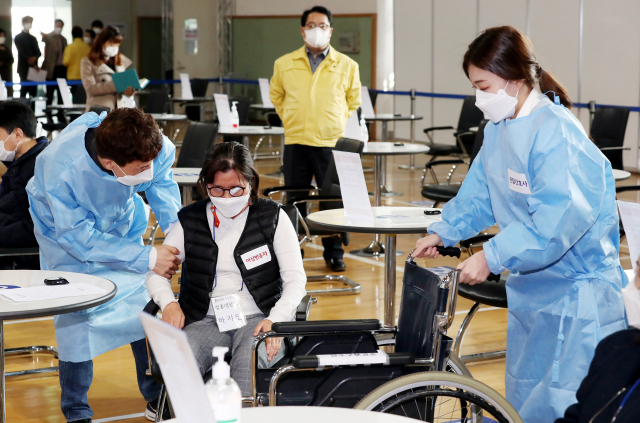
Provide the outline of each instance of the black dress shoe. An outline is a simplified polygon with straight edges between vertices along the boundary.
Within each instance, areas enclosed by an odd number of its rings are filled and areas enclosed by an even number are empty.
[[[346,269],[346,265],[344,261],[342,259],[338,258],[333,258],[329,260],[326,260],[326,265],[331,268],[331,270],[336,272],[345,271]]]

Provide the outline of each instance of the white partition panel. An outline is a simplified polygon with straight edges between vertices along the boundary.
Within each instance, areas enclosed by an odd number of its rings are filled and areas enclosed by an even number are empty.
[[[478,9],[479,13],[478,20],[478,32],[491,27],[508,25],[514,27],[523,33],[526,33],[527,27],[527,0],[478,0]]]

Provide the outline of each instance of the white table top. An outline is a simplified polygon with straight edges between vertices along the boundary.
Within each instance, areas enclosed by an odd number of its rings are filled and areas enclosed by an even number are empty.
[[[403,143],[403,146],[395,146],[393,142],[368,142],[363,149],[362,155],[408,155],[426,153],[430,152],[430,147],[426,145],[418,144]]]
[[[196,185],[198,180],[201,169],[199,168],[172,168],[173,174],[173,180],[180,185]]]
[[[251,103],[250,108],[254,109],[263,110],[275,110],[275,107],[271,106],[266,106],[262,104],[252,104]]]
[[[405,121],[418,120],[422,120],[423,118],[422,116],[414,115],[406,115],[384,114],[377,114],[372,118],[366,118],[365,116],[365,121]]]
[[[219,128],[218,134],[221,135],[284,135],[284,127],[275,127],[251,126],[239,126],[237,129],[222,127]]]
[[[85,110],[86,108],[86,104],[74,104],[70,106],[67,106],[58,104],[54,105],[50,105],[46,106],[46,109],[53,110]]]
[[[368,226],[354,222],[346,222],[344,216],[344,209],[336,209],[321,211],[313,213],[306,217],[307,222],[312,226],[323,229],[334,230],[341,232],[371,233],[386,234],[403,234],[426,233],[426,228],[431,224],[442,220],[441,214],[435,215],[425,215],[423,210],[441,210],[437,209],[424,207],[394,207],[382,206],[380,207],[372,207],[374,218],[374,226]]]
[[[244,408],[241,411],[241,421],[244,423],[280,423],[304,421],[306,423],[352,423],[356,422],[377,423],[408,423],[416,421],[406,417],[390,414],[336,407],[318,407],[286,406],[279,406],[277,407],[266,407]],[[178,423],[178,419],[172,419],[165,422],[168,423]]]
[[[187,116],[184,114],[170,114],[164,113],[160,114],[158,113],[152,113],[150,114],[155,120],[166,121],[182,121],[187,120]]]
[[[179,97],[177,98],[171,98],[171,101],[176,102],[204,102],[215,101],[214,97],[193,97],[193,99],[188,99]]]
[[[613,175],[615,180],[617,181],[621,181],[629,179],[631,177],[631,173],[627,171],[615,169],[612,169]]]
[[[100,305],[112,299],[117,291],[116,284],[104,278],[88,275],[69,272],[51,271],[13,270],[0,271],[0,285],[12,285],[22,287],[44,286],[44,279],[62,277],[68,280],[70,284],[84,283],[96,286],[105,290],[105,294],[81,296],[29,302],[14,302],[0,295],[0,319],[5,320],[46,316],[63,314],[86,309]]]

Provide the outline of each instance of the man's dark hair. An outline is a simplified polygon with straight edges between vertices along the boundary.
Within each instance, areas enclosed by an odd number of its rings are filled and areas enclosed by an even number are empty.
[[[96,38],[95,30],[94,32],[93,29],[85,29],[84,32],[88,33],[92,39],[92,40]]]
[[[331,13],[327,8],[320,6],[314,6],[314,7],[308,10],[304,11],[301,18],[301,25],[302,27],[306,26],[309,14],[314,13],[320,13],[326,15],[330,25],[331,27],[333,22]]]
[[[158,125],[152,116],[134,108],[119,108],[110,112],[97,129],[95,135],[95,144],[97,153],[99,157],[112,160],[121,167],[135,161],[147,162],[156,159],[163,146],[163,140]]]
[[[207,190],[207,185],[214,182],[215,175],[219,172],[225,173],[229,171],[233,171],[242,176],[251,186],[250,198],[254,201],[258,200],[259,176],[250,152],[248,148],[242,144],[234,141],[215,144],[206,159],[198,180],[198,187],[205,199],[208,195]]]
[[[78,26],[74,26],[72,29],[72,38],[82,38],[84,33],[81,27]]]
[[[105,28],[104,27],[104,25],[102,21],[100,20],[94,20],[91,25],[91,27]]]
[[[31,138],[36,138],[37,121],[32,109],[28,106],[20,102],[11,100],[11,101],[0,102],[0,128],[4,129],[7,133],[13,132],[16,128],[20,128],[26,137]]]
[[[55,23],[59,23],[63,25],[64,27],[64,23],[61,19],[57,19],[53,22]]]
[[[6,33],[4,29],[0,28],[0,34],[5,34],[6,36]]]
[[[25,16],[22,18],[22,22],[23,24],[30,21],[32,22],[33,21],[33,17],[29,16]]]

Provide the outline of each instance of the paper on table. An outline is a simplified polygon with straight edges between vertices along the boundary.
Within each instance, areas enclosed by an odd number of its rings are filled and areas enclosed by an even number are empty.
[[[366,119],[375,117],[375,114],[370,95],[367,87],[362,85],[361,90],[361,100],[362,116]]]
[[[180,75],[180,79],[181,83],[182,93],[181,98],[189,100],[193,100],[193,96],[190,83],[189,74],[187,73],[181,73]]]
[[[33,67],[29,67],[28,73],[27,76],[27,81],[42,82],[46,80],[47,75],[47,71],[42,69],[38,70],[37,69]]]
[[[8,95],[6,87],[1,77],[0,78],[0,100],[6,100]]]
[[[335,164],[339,177],[341,194],[344,207],[344,218],[346,223],[359,226],[367,225],[372,227],[374,223],[373,212],[371,206],[364,176],[360,155],[356,153],[337,151],[333,150]]]
[[[144,312],[139,312],[140,319],[145,330],[156,360],[160,367],[165,385],[170,396],[173,409],[176,415],[176,419],[181,422],[215,422],[213,412],[209,404],[202,378],[184,332]]]
[[[362,141],[366,143],[369,140],[364,135],[357,116],[357,111],[354,111],[348,119],[347,119],[345,131],[345,137]]]
[[[264,107],[269,107],[274,108],[274,106],[271,101],[269,93],[270,89],[270,83],[268,79],[264,78],[259,78],[259,85],[262,99],[262,103]]]
[[[107,291],[99,287],[83,283],[53,286],[40,286],[21,288],[9,290],[0,290],[0,295],[10,299],[16,302],[26,302],[48,300],[55,299],[88,295],[96,295],[106,293]]]
[[[627,241],[629,248],[629,252],[634,272],[637,271],[636,266],[636,262],[640,253],[640,204],[627,202],[618,200],[617,203],[620,213],[620,215],[627,239]]]
[[[221,128],[228,129],[232,129],[233,127],[231,120],[231,115],[229,102],[227,94],[214,94],[215,105],[219,123]]]
[[[60,93],[62,97],[63,103],[63,105],[67,107],[71,107],[73,105],[70,94],[66,79],[62,78],[57,78],[57,81],[59,88]]]

